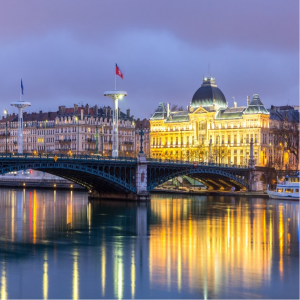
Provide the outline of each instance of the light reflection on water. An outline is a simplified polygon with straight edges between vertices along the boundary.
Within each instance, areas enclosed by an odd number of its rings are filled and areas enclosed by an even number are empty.
[[[153,195],[150,203],[142,204],[111,201],[88,202],[86,193],[78,192],[19,190],[2,189],[0,193],[0,266],[1,282],[0,293],[1,299],[14,298],[71,298],[75,299],[86,298],[245,298],[299,298],[299,204],[295,202],[285,202],[262,199],[223,197]]]

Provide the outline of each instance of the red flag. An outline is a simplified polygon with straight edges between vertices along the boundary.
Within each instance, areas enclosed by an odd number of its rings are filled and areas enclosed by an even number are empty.
[[[116,63],[116,75],[119,75],[123,80],[123,74],[117,65]]]

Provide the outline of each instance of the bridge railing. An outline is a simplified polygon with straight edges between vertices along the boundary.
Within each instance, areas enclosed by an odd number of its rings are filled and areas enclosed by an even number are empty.
[[[75,155],[61,154],[37,154],[37,155],[26,153],[22,154],[12,153],[5,154],[7,153],[0,153],[0,159],[10,159],[14,158],[31,159],[54,159],[56,155],[57,159],[77,160],[93,160],[100,161],[98,160],[112,161],[131,161],[133,162],[137,160],[136,158],[128,157],[112,157],[108,156],[92,155],[81,155],[73,154]]]
[[[196,166],[194,167],[201,166],[211,166],[229,168],[248,168],[248,166],[246,165],[228,164],[219,163],[207,162],[193,162],[181,160],[177,160],[159,159],[147,158],[148,163],[149,162],[165,163],[182,164],[183,164],[191,166]]]

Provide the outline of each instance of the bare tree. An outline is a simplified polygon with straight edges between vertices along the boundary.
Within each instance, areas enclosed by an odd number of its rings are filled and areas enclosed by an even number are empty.
[[[274,122],[274,127],[272,128],[274,144],[275,149],[283,151],[287,151],[295,157],[296,163],[298,167],[299,161],[299,122],[296,120],[289,120],[287,112],[285,113],[283,119],[279,121]],[[278,161],[277,164],[279,165],[283,163]],[[273,162],[276,163],[276,161]]]

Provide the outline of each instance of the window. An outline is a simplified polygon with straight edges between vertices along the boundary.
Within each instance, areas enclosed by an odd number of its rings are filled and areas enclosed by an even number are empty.
[[[286,188],[285,191],[287,193],[293,193],[293,189],[289,188]]]
[[[299,189],[295,189],[295,192],[298,193],[299,193]]]
[[[282,188],[278,188],[277,191],[278,193],[282,193],[283,191],[283,189]]]

